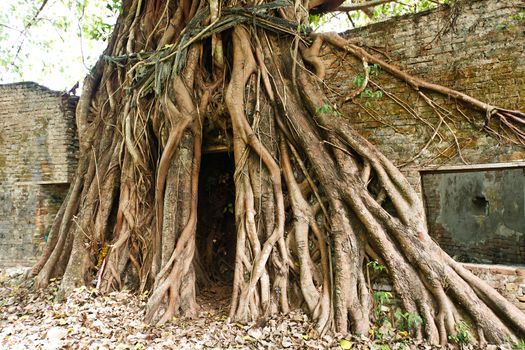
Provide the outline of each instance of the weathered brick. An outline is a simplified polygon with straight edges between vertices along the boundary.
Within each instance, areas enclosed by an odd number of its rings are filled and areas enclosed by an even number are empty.
[[[34,83],[25,82],[12,84],[0,85],[0,243],[0,266],[4,265],[29,264],[40,251],[54,216],[62,202],[76,167],[77,148],[74,113],[77,98],[53,91]]]

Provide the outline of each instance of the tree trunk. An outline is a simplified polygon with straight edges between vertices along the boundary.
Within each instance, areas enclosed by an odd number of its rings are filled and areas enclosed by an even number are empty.
[[[230,319],[244,322],[301,307],[317,322],[320,333],[333,330],[366,334],[373,320],[371,286],[366,274],[368,260],[379,260],[385,267],[404,310],[422,318],[424,323],[415,327],[413,334],[445,345],[463,320],[476,328],[478,342],[500,343],[525,336],[525,315],[441,250],[428,235],[422,203],[400,171],[370,143],[353,130],[346,118],[334,110],[321,85],[324,69],[318,55],[322,43],[347,52],[364,61],[380,65],[387,72],[408,82],[414,89],[428,89],[455,98],[491,116],[514,120],[515,137],[523,142],[523,112],[498,109],[461,93],[414,78],[334,34],[303,35],[308,26],[307,0],[294,6],[283,0],[244,5],[237,1],[189,1],[125,0],[109,46],[86,80],[77,110],[80,150],[78,173],[52,230],[47,249],[32,271],[39,286],[45,286],[51,277],[62,277],[62,291],[93,282],[104,292],[127,286],[150,293],[145,317],[148,322],[161,323],[171,320],[175,314],[196,312],[196,282],[203,269],[195,269],[197,219],[207,213],[197,213],[198,185],[205,122],[220,121],[231,134],[235,166],[235,187],[236,253]],[[394,206],[393,214],[382,206],[387,201]]]

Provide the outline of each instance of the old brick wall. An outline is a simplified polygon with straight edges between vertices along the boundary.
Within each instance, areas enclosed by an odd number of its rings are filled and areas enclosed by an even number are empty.
[[[0,86],[0,266],[15,265],[19,264],[26,265],[32,262],[42,247],[55,214],[58,210],[67,192],[68,185],[75,172],[77,152],[76,132],[74,114],[77,98],[52,91],[35,83],[25,82]]]
[[[463,0],[454,2],[455,6],[403,17],[372,25],[345,33],[348,39],[366,46],[369,51],[412,74],[425,79],[469,94],[483,101],[510,109],[525,110],[525,10],[519,0]],[[416,190],[421,193],[421,175],[435,170],[459,168],[469,169],[471,164],[487,164],[492,163],[525,164],[525,148],[506,142],[504,130],[499,138],[482,131],[486,119],[485,114],[472,110],[455,100],[436,94],[423,92],[436,103],[433,109],[419,93],[403,82],[374,67],[370,71],[371,82],[364,93],[353,99],[353,103],[343,103],[344,99],[357,89],[363,74],[362,63],[342,52],[325,50],[324,57],[328,70],[326,81],[331,100],[354,127],[400,167]],[[429,211],[440,212],[440,201],[424,198]],[[514,236],[515,243],[524,244],[522,226]]]
[[[467,93],[481,100],[507,108],[525,110],[525,21],[516,18],[524,11],[522,0],[459,0],[456,7],[442,7],[436,10],[394,19],[345,33],[348,39],[365,45],[369,51],[410,73],[433,82]],[[419,172],[454,165],[512,162],[525,160],[524,148],[512,145],[480,131],[485,121],[485,115],[470,110],[454,100],[435,94],[427,93],[440,106],[436,108],[444,118],[442,122],[420,95],[405,83],[381,71],[373,71],[368,89],[371,94],[365,93],[354,99],[355,104],[343,103],[344,99],[357,89],[356,80],[362,73],[362,64],[345,53],[325,50],[323,57],[328,69],[326,80],[331,100],[355,128],[377,146],[402,169],[419,193],[421,187]],[[429,146],[425,146],[437,129],[437,134]],[[459,155],[459,148],[465,163]]]
[[[525,312],[525,267],[521,266],[490,265],[478,264],[464,264],[464,266],[476,275],[485,281],[494,288],[507,299],[512,302]]]
[[[478,234],[476,227],[491,229],[484,223],[472,225],[471,241],[465,244],[462,233],[454,233],[455,227],[445,227],[444,191],[439,191],[441,175],[432,173],[441,169],[471,171],[474,163],[481,169],[480,164],[503,163],[525,165],[525,148],[507,142],[505,131],[500,131],[501,137],[490,135],[482,130],[486,120],[485,114],[475,111],[452,99],[422,91],[436,103],[433,109],[419,93],[400,80],[372,67],[370,75],[372,82],[364,93],[354,99],[355,104],[346,103],[340,107],[356,129],[378,147],[399,166],[417,191],[422,192],[422,177],[425,185],[424,196],[430,232],[447,252],[453,255],[476,253],[471,258],[487,262],[525,262],[525,220],[509,225],[502,215],[499,234],[493,224],[494,234]],[[456,1],[454,6],[380,23],[346,33],[349,39],[367,46],[369,50],[416,76],[467,93],[480,100],[509,109],[525,110],[525,19],[525,11],[521,1],[463,0]],[[356,89],[363,70],[361,63],[344,54],[331,52],[326,57],[330,67],[328,81],[333,92],[331,96],[336,103]],[[514,196],[506,199],[519,209],[523,208],[524,194],[518,185]],[[482,187],[477,192],[488,197],[490,188]],[[480,215],[477,220],[490,221]],[[489,124],[495,131],[499,125]],[[495,201],[490,208],[497,208]],[[524,184],[523,175],[519,183]],[[467,201],[477,201],[474,197]]]

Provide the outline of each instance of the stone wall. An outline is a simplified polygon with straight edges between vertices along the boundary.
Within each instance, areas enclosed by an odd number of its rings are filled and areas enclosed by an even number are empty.
[[[400,167],[418,193],[422,194],[422,175],[430,189],[429,196],[424,197],[431,235],[451,254],[470,253],[475,244],[479,253],[485,250],[494,257],[492,261],[525,265],[525,246],[523,216],[513,235],[488,232],[491,237],[482,242],[483,237],[474,230],[469,245],[463,245],[451,237],[450,232],[435,230],[441,208],[438,183],[431,182],[444,173],[460,176],[468,173],[477,178],[488,169],[492,169],[496,177],[501,177],[500,169],[509,168],[516,169],[517,183],[524,184],[525,148],[506,141],[504,131],[499,138],[482,131],[486,121],[485,114],[473,110],[458,101],[425,91],[422,92],[434,101],[434,108],[430,107],[423,96],[403,82],[372,66],[369,70],[371,81],[366,90],[353,100],[354,104],[343,101],[356,90],[363,77],[363,64],[348,54],[325,48],[322,54],[327,68],[326,85],[331,102],[354,127]],[[436,10],[398,18],[344,33],[349,40],[366,46],[368,51],[411,74],[471,95],[480,100],[509,109],[525,110],[525,11],[522,0],[458,0],[453,7],[442,7]],[[487,281],[525,311],[524,282],[525,269],[518,267],[467,264],[468,268]],[[505,199],[519,212],[525,196],[522,186],[506,189],[510,198]],[[498,131],[497,125],[490,123],[491,127]],[[520,215],[525,216],[522,206]]]
[[[32,262],[41,249],[47,237],[52,221],[64,198],[76,168],[77,143],[74,115],[77,98],[58,92],[52,91],[35,83],[25,82],[5,85],[0,85],[0,266],[17,265],[26,265]]]

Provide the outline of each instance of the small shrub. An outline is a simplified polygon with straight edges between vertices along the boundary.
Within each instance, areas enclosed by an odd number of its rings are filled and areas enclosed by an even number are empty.
[[[367,266],[370,267],[373,271],[374,272],[378,273],[386,270],[386,267],[378,262],[374,260],[371,261],[367,263]]]
[[[457,344],[461,346],[471,344],[473,339],[473,338],[470,327],[467,323],[466,323],[462,321],[458,323],[457,323],[455,328],[457,333],[454,335],[450,335],[449,338],[450,341]]]
[[[422,318],[417,313],[413,312],[406,312],[404,313],[400,311],[398,311],[394,314],[397,324],[397,328],[402,331],[408,331],[413,330],[423,323]]]
[[[336,117],[340,117],[341,113],[339,111],[335,110],[335,108],[330,105],[326,103],[322,105],[317,107],[316,110],[316,114],[331,114],[331,115]]]

